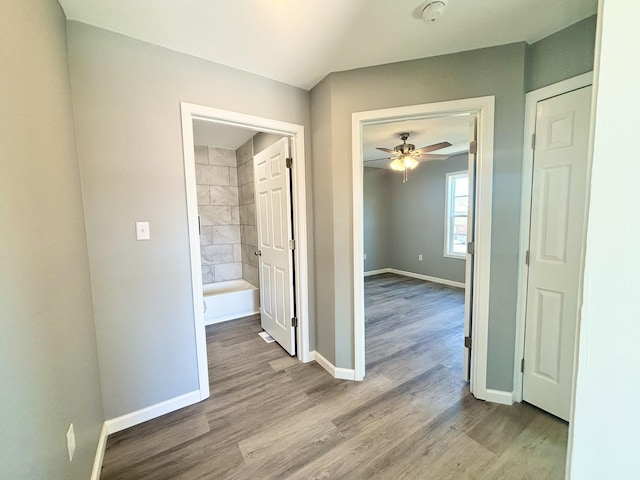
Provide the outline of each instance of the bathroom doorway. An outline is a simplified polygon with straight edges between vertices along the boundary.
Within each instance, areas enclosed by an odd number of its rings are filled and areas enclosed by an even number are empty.
[[[196,334],[200,391],[202,399],[209,397],[209,379],[206,348],[205,325],[255,312],[257,307],[257,291],[260,286],[257,264],[257,236],[256,222],[251,221],[251,212],[255,211],[253,181],[253,155],[285,136],[290,146],[292,241],[292,260],[295,273],[295,288],[292,287],[296,311],[295,329],[296,357],[303,362],[310,362],[309,345],[309,297],[307,232],[307,199],[303,126],[182,102],[181,106],[185,181],[186,185],[194,315],[193,321]],[[203,282],[208,284],[222,302],[207,314],[204,307]],[[238,305],[247,311],[232,312]],[[215,138],[220,133],[228,139]],[[205,145],[216,142],[219,146]],[[233,142],[223,144],[233,137]]]

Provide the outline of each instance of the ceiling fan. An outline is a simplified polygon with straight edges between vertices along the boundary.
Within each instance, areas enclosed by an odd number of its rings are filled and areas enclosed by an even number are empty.
[[[408,171],[417,167],[420,162],[428,160],[443,160],[449,157],[446,155],[434,154],[428,153],[453,145],[448,142],[442,142],[416,149],[415,145],[407,143],[410,133],[404,132],[397,134],[403,143],[396,146],[392,149],[381,147],[375,147],[379,150],[395,155],[388,159],[392,161],[389,166],[392,170],[404,172],[403,184],[407,182],[408,176]]]

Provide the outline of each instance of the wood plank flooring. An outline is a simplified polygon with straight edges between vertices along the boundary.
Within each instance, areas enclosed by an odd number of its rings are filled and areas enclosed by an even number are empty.
[[[567,423],[524,403],[509,407],[478,401],[469,394],[467,384],[461,380],[463,295],[461,290],[386,273],[365,279],[367,376],[364,382],[337,381],[316,364],[301,364],[274,343],[268,345],[257,335],[261,330],[258,316],[207,327],[211,396],[207,401],[109,436],[101,479],[238,479],[478,479],[563,479],[567,436]]]

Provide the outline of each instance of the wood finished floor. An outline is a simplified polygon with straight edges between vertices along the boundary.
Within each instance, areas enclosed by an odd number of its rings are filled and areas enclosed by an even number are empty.
[[[207,327],[211,397],[203,402],[109,436],[101,479],[307,479],[563,479],[568,425],[527,404],[503,406],[475,400],[461,378],[463,291],[389,273],[365,279],[366,308],[367,376],[363,383],[335,380],[315,363],[301,364],[289,356],[276,344],[266,344],[257,334],[261,331],[258,316]]]

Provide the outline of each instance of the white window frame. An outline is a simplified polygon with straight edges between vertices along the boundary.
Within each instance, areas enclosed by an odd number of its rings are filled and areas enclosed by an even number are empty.
[[[466,175],[468,180],[468,170],[462,170],[460,171],[450,172],[446,174],[446,187],[445,210],[445,214],[444,257],[465,260],[467,255],[466,251],[462,253],[453,253],[449,251],[451,237],[452,225],[452,218],[456,216],[451,214],[455,203],[453,196],[453,190],[451,186],[455,178]],[[468,212],[467,214],[467,222],[468,220]]]

